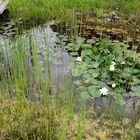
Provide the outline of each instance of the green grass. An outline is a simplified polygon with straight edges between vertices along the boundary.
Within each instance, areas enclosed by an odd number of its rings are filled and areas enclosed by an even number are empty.
[[[79,115],[78,113],[71,114],[64,106],[58,109],[53,109],[49,110],[46,106],[40,104],[40,102],[32,102],[26,99],[18,100],[14,99],[12,100],[5,100],[0,104],[1,108],[0,119],[0,139],[5,140],[9,139],[10,140],[37,140],[35,139],[44,140],[62,140],[64,139],[69,140],[73,139],[74,140],[79,140],[88,139],[86,140],[96,139],[105,140],[109,138],[112,140],[116,139],[123,140],[139,140],[140,136],[139,132],[140,130],[140,121],[132,126],[130,121],[128,119],[122,118],[118,120],[114,120],[107,115],[91,118],[87,117],[83,121],[83,114]]]
[[[66,88],[63,96],[69,99],[62,102],[59,101],[62,96],[58,91],[56,95],[54,92],[52,92],[50,77],[50,69],[48,61],[49,55],[48,51],[46,51],[44,66],[44,72],[41,71],[40,61],[38,59],[37,49],[30,36],[29,35],[28,41],[20,38],[19,40],[11,45],[6,45],[5,41],[5,49],[1,49],[1,61],[0,66],[1,70],[0,77],[0,112],[1,110],[0,117],[0,139],[24,139],[22,140],[29,139],[38,139],[42,140],[47,139],[55,139],[59,136],[56,135],[61,135],[61,131],[60,134],[56,134],[57,122],[59,126],[59,122],[55,118],[56,116],[61,115],[62,106],[67,112],[64,119],[69,119],[70,114],[72,114],[73,103],[71,99],[72,96],[71,90],[68,92]],[[62,132],[66,132],[62,128]],[[70,94],[70,96],[66,94]],[[57,100],[54,99],[57,98]]]
[[[120,13],[124,14],[129,15],[133,14],[139,11],[140,3],[140,1],[138,0],[70,0],[72,1],[66,0],[11,0],[9,7],[10,13],[11,13],[11,17],[21,18],[25,20],[32,19],[43,20],[55,18],[59,19],[63,19],[68,20],[72,18],[73,18],[73,11],[78,10],[84,10],[91,9],[97,11],[100,9],[102,9],[106,11],[116,9],[114,8],[119,8]]]

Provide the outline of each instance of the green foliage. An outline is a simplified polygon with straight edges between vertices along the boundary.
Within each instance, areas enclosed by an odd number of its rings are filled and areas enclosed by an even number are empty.
[[[11,16],[17,18],[21,18],[25,20],[34,19],[39,20],[43,20],[55,18],[60,19],[72,20],[73,18],[73,10],[79,10],[95,9],[94,12],[95,10],[97,14],[100,15],[106,10],[111,10],[117,8],[124,14],[131,14],[135,12],[139,11],[140,3],[140,1],[138,0],[129,0],[125,1],[119,0],[106,0],[108,1],[102,0],[70,0],[72,1],[66,0],[10,0],[9,11],[10,9]]]
[[[130,51],[126,49],[126,45],[120,42],[114,42],[110,40],[103,40],[100,42],[93,39],[93,41],[89,40],[86,41],[89,43],[78,41],[76,41],[74,45],[71,49],[72,52],[77,50],[81,54],[82,62],[76,62],[72,64],[70,68],[73,76],[78,77],[76,76],[81,76],[82,80],[83,80],[84,84],[89,85],[87,92],[93,98],[100,96],[100,91],[99,91],[102,87],[106,87],[109,91],[109,94],[113,96],[115,99],[116,103],[120,104],[124,104],[125,102],[123,98],[123,95],[127,93],[131,96],[140,96],[140,69],[139,71],[140,64],[139,59],[138,59],[140,55],[132,51],[130,56]],[[110,68],[113,64],[114,70],[111,71]],[[90,42],[92,43],[90,45],[89,42]],[[114,88],[113,86],[114,83]]]

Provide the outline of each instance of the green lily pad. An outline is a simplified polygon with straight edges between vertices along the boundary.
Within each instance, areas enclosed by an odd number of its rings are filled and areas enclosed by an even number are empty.
[[[52,63],[55,65],[61,65],[62,63],[63,62],[59,59],[56,59],[52,60]]]
[[[81,48],[84,49],[89,49],[87,48],[91,49],[92,47],[92,45],[90,44],[85,44],[81,45]]]
[[[99,67],[99,63],[97,62],[95,62],[92,64],[92,68],[96,68],[95,69]]]
[[[75,57],[78,56],[78,52],[71,52],[70,54]]]
[[[92,50],[90,49],[84,49],[81,53],[82,56],[84,57],[88,55],[88,56],[92,55]]]
[[[126,102],[121,94],[117,94],[115,97],[115,103],[119,104],[120,105],[124,105]]]
[[[93,85],[88,87],[88,92],[91,97],[96,98],[96,97],[100,97],[99,91],[97,86]]]
[[[85,42],[85,38],[79,37],[76,38],[76,43],[79,44],[83,44]]]
[[[90,99],[91,97],[87,91],[83,91],[85,92],[81,92],[80,97],[83,99]]]
[[[91,44],[95,44],[97,42],[93,39],[88,39],[86,42],[86,43]]]
[[[91,77],[91,75],[87,73],[83,75],[83,78],[88,79],[92,78]]]
[[[140,97],[140,86],[134,86],[131,88],[133,92],[132,91],[131,96],[135,96]]]
[[[76,80],[72,83],[74,83],[74,85],[78,86],[82,85],[82,81],[80,80]]]
[[[62,58],[62,52],[53,52],[53,56],[58,58]]]
[[[81,76],[81,74],[78,68],[74,68],[73,70],[72,68],[72,76],[77,77]]]

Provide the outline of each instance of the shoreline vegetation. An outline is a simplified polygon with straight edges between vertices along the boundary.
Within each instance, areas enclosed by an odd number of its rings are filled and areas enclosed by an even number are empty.
[[[97,16],[101,13],[104,13],[104,11],[111,11],[116,9],[117,8],[121,14],[128,17],[131,15],[135,15],[135,14],[140,12],[139,10],[140,5],[140,1],[138,0],[93,0],[70,0],[72,1],[66,0],[11,0],[8,9],[9,7],[10,14],[12,18],[22,18],[23,20],[36,19],[40,20],[53,19],[53,18],[61,20],[60,19],[68,20],[73,19],[73,15],[75,11],[80,10],[82,11],[87,10],[93,10]]]

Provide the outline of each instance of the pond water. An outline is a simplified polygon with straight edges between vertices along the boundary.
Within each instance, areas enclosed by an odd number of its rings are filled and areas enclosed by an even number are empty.
[[[26,51],[30,51],[29,42],[29,37],[31,37],[32,41],[37,48],[38,56],[39,63],[42,64],[45,58],[46,53],[49,49],[49,67],[51,75],[50,74],[52,84],[56,86],[54,87],[64,88],[65,82],[66,77],[69,85],[73,82],[73,78],[71,72],[68,67],[70,63],[70,62],[74,62],[76,58],[71,56],[66,50],[67,42],[71,43],[70,42],[69,36],[66,34],[61,34],[53,31],[50,25],[49,24],[45,24],[24,32],[22,33],[24,34],[19,37],[15,37],[17,38],[17,40],[22,38],[22,39],[27,41],[23,43],[26,46],[28,46]],[[109,97],[100,97],[96,99],[91,99],[87,100],[87,103],[89,108],[94,107],[93,111],[95,108],[100,115],[104,110],[108,108],[110,110],[116,110],[116,106],[114,106],[113,101],[113,99]],[[132,117],[134,113],[137,113],[137,110],[135,110],[135,105],[139,105],[140,103],[140,99],[136,97],[130,98],[131,97],[126,97],[127,99],[127,103],[123,106],[118,109],[128,117]],[[0,37],[0,46],[5,50],[9,51],[12,47],[12,42],[17,42],[12,40],[14,39],[7,38],[7,34],[2,34]],[[84,89],[76,87],[76,90],[77,106],[81,106],[82,100],[79,95],[79,93]],[[43,64],[40,68],[43,73]],[[15,31],[13,28],[12,32]],[[12,67],[12,62],[11,64],[11,69]],[[10,34],[13,35],[13,34],[14,33]]]

